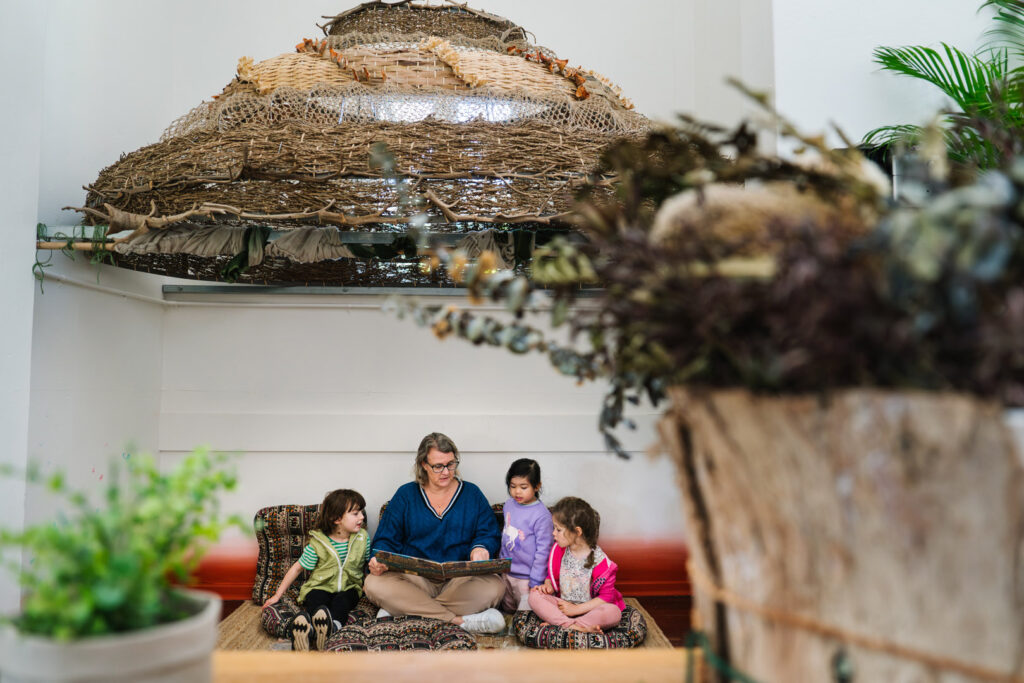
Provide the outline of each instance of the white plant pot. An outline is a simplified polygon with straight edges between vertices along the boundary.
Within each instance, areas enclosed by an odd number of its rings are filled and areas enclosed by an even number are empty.
[[[5,683],[37,682],[114,683],[199,683],[211,681],[211,655],[216,643],[222,601],[216,594],[185,589],[186,594],[203,603],[202,610],[186,619],[135,632],[86,638],[62,643],[43,637],[24,635],[9,627],[0,632],[0,682]]]

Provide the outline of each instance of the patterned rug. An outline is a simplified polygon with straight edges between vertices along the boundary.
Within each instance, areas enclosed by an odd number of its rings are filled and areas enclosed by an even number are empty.
[[[226,650],[290,650],[290,643],[270,636],[263,631],[260,625],[260,607],[250,601],[246,601],[221,622],[219,626],[217,649]],[[672,648],[670,641],[648,612],[642,606],[636,598],[626,598],[626,603],[642,613],[647,623],[648,629],[647,637],[641,647],[646,648]],[[478,649],[520,649],[524,647],[508,629],[513,615],[506,615],[506,629],[502,633],[493,635],[476,635]]]

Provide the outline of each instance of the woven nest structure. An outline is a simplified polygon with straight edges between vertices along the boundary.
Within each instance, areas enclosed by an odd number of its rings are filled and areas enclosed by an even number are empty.
[[[603,150],[618,138],[643,135],[650,125],[608,80],[529,42],[529,33],[509,20],[453,4],[438,6],[372,1],[326,20],[320,39],[303,38],[287,53],[259,62],[241,57],[235,76],[220,93],[171,123],[158,142],[126,155],[103,171],[90,186],[82,212],[88,225],[105,225],[115,238],[90,247],[108,249],[117,265],[176,277],[258,283],[364,286],[451,286],[453,282],[442,268],[429,268],[429,244],[462,247],[471,258],[486,249],[497,253],[500,267],[522,269],[536,245],[569,231],[574,195]],[[409,239],[410,229],[424,239]]]

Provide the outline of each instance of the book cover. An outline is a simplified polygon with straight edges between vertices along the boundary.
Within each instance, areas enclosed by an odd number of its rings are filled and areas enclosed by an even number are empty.
[[[461,561],[437,562],[422,558],[384,551],[377,551],[376,560],[388,566],[389,570],[412,574],[435,580],[448,580],[456,577],[500,573],[507,573],[510,569],[511,559],[491,559],[480,561]]]

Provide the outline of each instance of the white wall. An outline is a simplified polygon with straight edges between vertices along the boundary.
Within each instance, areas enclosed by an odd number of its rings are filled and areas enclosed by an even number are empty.
[[[371,507],[370,524],[375,529],[377,507],[410,478],[415,448],[424,434],[440,430],[453,438],[463,454],[462,475],[479,486],[494,503],[507,497],[503,479],[509,464],[518,457],[533,457],[541,464],[548,501],[569,494],[587,497],[605,514],[604,534],[677,539],[682,531],[681,500],[668,459],[649,460],[641,451],[654,440],[651,409],[640,411],[641,431],[622,435],[638,455],[628,463],[606,454],[595,426],[604,386],[592,384],[580,387],[555,373],[543,355],[516,357],[502,350],[474,347],[454,339],[439,343],[430,332],[380,313],[378,299],[324,296],[303,298],[312,308],[276,308],[269,296],[263,305],[238,306],[213,304],[170,308],[165,317],[161,451],[169,463],[200,442],[242,452],[240,490],[230,499],[229,508],[250,517],[260,506],[318,502],[326,491],[343,485],[361,491]]]
[[[28,457],[48,470],[63,469],[71,486],[91,493],[100,487],[112,458],[130,457],[141,452],[157,453],[161,396],[163,309],[157,300],[134,297],[152,296],[153,279],[128,271],[103,269],[97,285],[97,271],[80,256],[74,263],[57,254],[51,272],[70,281],[46,281],[42,293],[37,287],[34,304]],[[27,524],[51,518],[55,502],[36,489],[30,489],[25,510]]]
[[[925,124],[945,102],[934,88],[910,78],[880,72],[872,60],[872,51],[878,46],[927,45],[938,48],[941,41],[971,52],[982,44],[981,35],[987,27],[987,15],[975,13],[981,1],[949,0],[861,0],[857,2],[823,2],[819,0],[773,0],[773,19],[776,103],[780,112],[809,134],[828,130],[830,122],[835,122],[856,142],[869,130],[884,125],[903,123]],[[834,146],[845,146],[831,130],[827,139]]]
[[[25,67],[2,79],[8,98],[0,112],[0,194],[3,198],[3,219],[7,227],[3,247],[0,251],[0,310],[5,328],[0,336],[0,462],[25,468],[29,413],[28,401],[33,316],[31,302],[34,283],[30,269],[33,261],[39,170],[40,121],[43,71],[39,62],[24,56],[37,52],[46,22],[46,7],[33,4],[16,4],[0,0],[0,64],[21,64]],[[0,524],[15,529],[22,527],[24,517],[25,485],[21,479],[0,477]],[[16,581],[5,572],[0,572],[0,615],[17,609],[19,593]],[[15,564],[20,563],[20,553],[12,553],[4,557]]]

